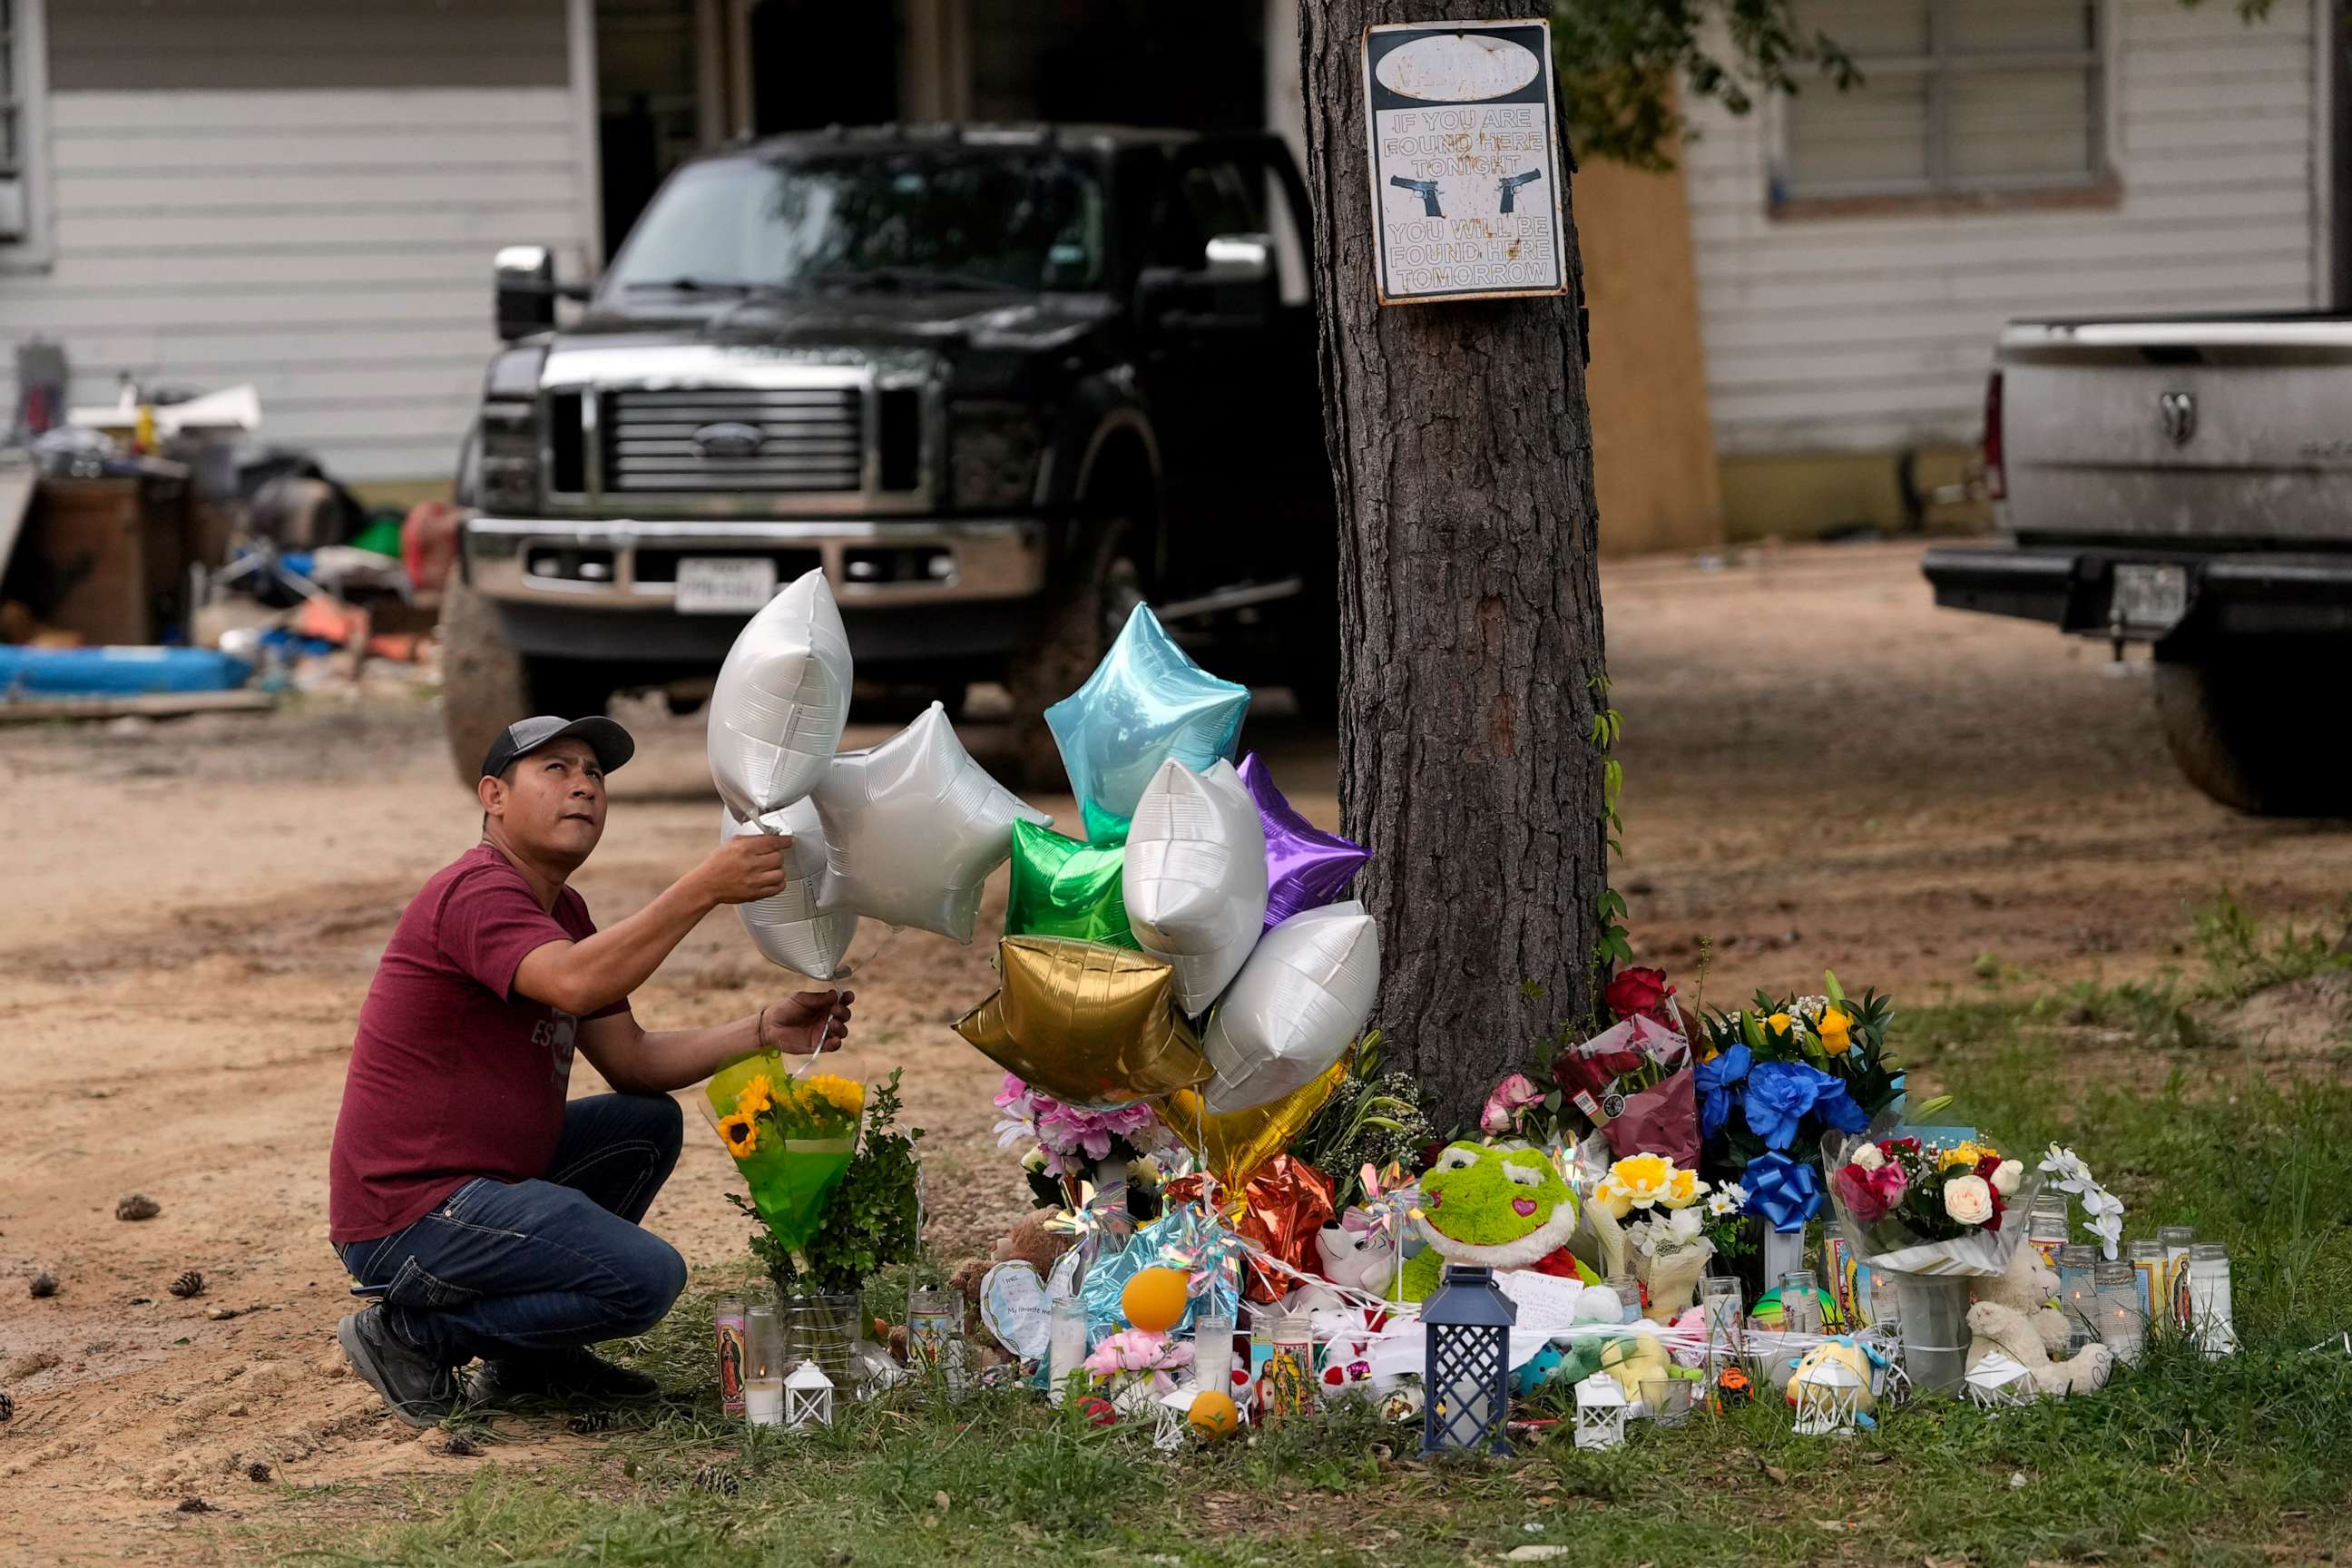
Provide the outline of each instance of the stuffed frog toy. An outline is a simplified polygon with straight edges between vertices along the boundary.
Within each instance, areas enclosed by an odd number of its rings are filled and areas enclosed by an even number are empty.
[[[1547,1155],[1525,1145],[1498,1148],[1463,1140],[1449,1145],[1422,1180],[1414,1224],[1427,1246],[1404,1266],[1403,1296],[1407,1301],[1424,1300],[1436,1288],[1446,1262],[1486,1266],[1500,1271],[1532,1268],[1590,1284],[1600,1282],[1594,1272],[1564,1250],[1569,1237],[1577,1228],[1579,1212],[1576,1198]]]

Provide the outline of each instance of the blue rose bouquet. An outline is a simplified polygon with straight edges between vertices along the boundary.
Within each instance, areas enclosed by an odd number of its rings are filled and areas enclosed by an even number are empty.
[[[1825,994],[1777,999],[1759,992],[1750,1007],[1706,1016],[1699,1060],[1694,1070],[1703,1145],[1700,1173],[1714,1184],[1736,1183],[1748,1193],[1748,1208],[1776,1231],[1796,1232],[1825,1205],[1819,1154],[1825,1134],[1858,1135],[1903,1097],[1902,1078],[1886,1061],[1884,1038],[1893,1017],[1892,1000],[1869,992],[1858,1002],[1847,998],[1833,974],[1824,973]]]

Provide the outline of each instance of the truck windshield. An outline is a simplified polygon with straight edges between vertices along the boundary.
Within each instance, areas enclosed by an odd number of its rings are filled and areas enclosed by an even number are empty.
[[[793,290],[806,288],[977,289],[1071,291],[1098,287],[1103,268],[1104,215],[1100,188],[1090,165],[1064,154],[1001,150],[925,151],[810,156],[778,162],[737,158],[688,166],[667,183],[634,230],[614,265],[606,288],[628,292]]]

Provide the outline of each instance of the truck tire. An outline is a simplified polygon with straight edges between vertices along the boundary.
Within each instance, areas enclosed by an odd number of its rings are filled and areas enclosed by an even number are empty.
[[[2255,816],[2322,816],[2352,815],[2352,773],[2329,764],[2324,750],[2312,745],[2313,713],[2307,702],[2312,680],[2340,666],[2346,651],[2343,642],[2284,640],[2207,648],[2193,658],[2158,656],[2155,672],[2156,702],[2168,748],[2187,781],[2217,802]]]
[[[1137,605],[1146,602],[1149,578],[1143,531],[1125,514],[1097,518],[1086,525],[1069,556],[1064,578],[1037,605],[1007,670],[1005,683],[1013,706],[1011,723],[1017,788],[1051,793],[1069,787],[1058,749],[1044,719],[1044,710],[1076,690],[1095,669]]]
[[[519,719],[543,712],[572,719],[604,712],[614,687],[611,678],[575,663],[526,658],[500,642],[495,612],[489,602],[453,574],[446,587],[439,622],[442,669],[441,705],[452,763],[461,784],[474,784],[481,763],[499,730]]]

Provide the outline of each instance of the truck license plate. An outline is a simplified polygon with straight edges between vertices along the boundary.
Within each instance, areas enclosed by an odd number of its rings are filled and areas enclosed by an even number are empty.
[[[2162,631],[2171,629],[2187,613],[2188,571],[2180,566],[2118,563],[2115,568],[2111,609],[2126,626]]]
[[[684,557],[677,563],[675,608],[681,614],[751,613],[761,609],[775,593],[777,571],[773,561],[765,557],[741,556],[734,557]]]

